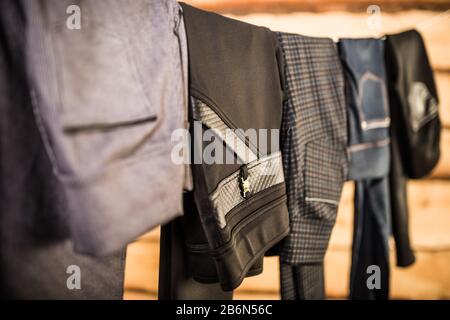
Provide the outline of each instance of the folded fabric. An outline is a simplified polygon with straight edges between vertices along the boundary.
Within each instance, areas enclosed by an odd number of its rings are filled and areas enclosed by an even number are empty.
[[[342,188],[347,175],[348,159],[346,150],[347,146],[347,119],[344,92],[344,79],[341,65],[336,47],[331,39],[307,37],[294,34],[278,33],[285,63],[284,67],[286,94],[286,101],[283,112],[282,149],[284,170],[286,181],[291,230],[281,250],[281,261],[287,264],[311,263],[322,262],[335,221]]]
[[[280,276],[281,298],[283,300],[321,300],[325,299],[324,267],[323,263],[305,264],[301,264],[294,266],[281,263],[280,266]]]
[[[390,274],[389,257],[389,239],[391,228],[389,181],[388,176],[381,178],[359,180],[355,184],[354,206],[355,210],[350,278],[350,287],[349,298],[356,300],[374,300],[387,299],[389,295],[389,278]],[[375,290],[368,287],[367,282],[371,272],[369,268],[375,266],[378,268],[377,272],[379,286]]]
[[[158,295],[158,300],[232,300],[233,296],[233,291],[223,291],[218,282],[211,283],[207,283],[196,281],[193,277],[194,271],[192,267],[198,268],[209,269],[216,273],[214,262],[210,258],[210,265],[196,265],[190,263],[188,249],[186,245],[186,232],[191,232],[191,229],[186,229],[184,225],[184,217],[180,217],[161,227],[159,268]],[[192,192],[185,193],[184,210],[186,217],[197,214]]]
[[[430,173],[437,163],[440,155],[440,136],[441,126],[438,111],[438,97],[432,69],[430,65],[422,38],[417,31],[411,30],[399,34],[386,36],[386,61],[389,71],[390,95],[392,106],[392,113],[396,118],[398,128],[398,136],[403,165],[409,178],[421,178]]]
[[[283,53],[285,93],[286,99],[283,111],[282,148],[283,166],[286,182],[291,231],[280,247],[281,294],[283,299],[324,299],[323,260],[334,225],[343,184],[347,176],[348,159],[347,154],[347,120],[344,93],[344,77],[337,50],[331,39],[307,37],[295,34],[277,33]]]
[[[269,30],[201,10],[182,3],[187,34],[189,57],[191,124],[192,132],[194,196],[199,215],[186,216],[186,235],[194,279],[204,282],[219,282],[224,290],[233,290],[242,282],[245,276],[262,272],[261,260],[266,251],[286,236],[289,226],[281,153],[279,149],[279,132],[281,125],[283,94],[279,66],[279,50],[276,36]],[[208,156],[211,144],[217,141],[213,160],[199,156]],[[251,132],[255,133],[257,140],[252,139]]]
[[[355,211],[352,254],[352,264],[350,278],[350,299],[386,299],[389,291],[389,247],[388,243],[390,232],[390,200],[388,176],[390,165],[390,120],[384,61],[384,41],[377,39],[341,39],[338,44],[345,71],[349,130],[349,144],[348,149],[350,158],[349,173],[349,179],[356,180],[354,203]],[[371,265],[377,265],[381,272],[381,290],[370,290],[366,284],[367,274],[367,268]]]
[[[392,154],[390,180],[393,233],[396,245],[397,265],[405,267],[411,265],[415,260],[414,254],[410,244],[406,182],[408,178],[420,178],[430,173],[437,163],[440,155],[440,139],[441,125],[438,112],[438,97],[432,71],[422,38],[418,32],[414,30],[386,36],[386,45],[385,60],[388,77],[389,101],[392,118],[391,136],[392,142]]]
[[[175,1],[169,0],[98,1],[90,0],[71,1],[67,0],[33,1],[25,0],[28,23],[27,34],[27,63],[36,122],[53,166],[53,170],[66,194],[71,233],[77,252],[93,255],[104,255],[119,249],[149,230],[182,214],[182,196],[185,174],[183,165],[172,162],[171,153],[176,141],[171,141],[172,132],[179,128],[185,128],[187,99],[187,54],[181,9]],[[70,24],[77,17],[78,8],[79,27]]]
[[[24,8],[21,1],[0,1],[0,92],[1,96],[0,111],[0,299],[122,299],[125,261],[125,253],[122,249],[106,257],[92,258],[77,254],[73,250],[73,243],[70,238],[69,221],[65,198],[60,181],[52,173],[52,166],[40,135],[33,113],[26,72],[25,49],[26,22]]]
[[[350,155],[349,174],[349,180],[356,180],[367,178],[383,177],[389,172],[389,148],[390,138],[389,134],[390,120],[387,89],[386,84],[386,73],[384,67],[384,44],[382,40],[374,39],[340,39],[339,44],[340,53],[346,76],[346,97],[348,106],[349,142],[348,150]]]

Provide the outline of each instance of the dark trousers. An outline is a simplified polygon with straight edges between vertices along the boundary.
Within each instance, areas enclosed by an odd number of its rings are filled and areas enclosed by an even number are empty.
[[[295,266],[280,263],[280,275],[281,297],[282,300],[325,300],[324,270],[323,263],[311,264],[302,264]]]
[[[158,300],[232,300],[233,296],[233,291],[226,292],[222,290],[219,283],[205,284],[194,280],[189,262],[185,244],[185,230],[183,223],[182,218],[178,218],[161,228],[160,245],[160,260],[159,277]],[[185,212],[188,210],[193,210],[193,202],[184,200]]]
[[[351,270],[350,279],[350,299],[362,299],[366,300],[381,299],[387,299],[389,291],[389,247],[388,243],[390,232],[390,219],[389,180],[387,176],[379,179],[369,179],[355,182],[355,212]],[[369,279],[374,273],[369,269],[369,266],[375,266],[379,267],[379,289],[369,287],[368,280],[372,283],[373,279]]]
[[[346,89],[348,110],[350,164],[349,169],[349,179],[355,181],[355,218],[351,272],[350,277],[350,299],[386,299],[388,295],[389,265],[389,250],[388,243],[390,232],[390,205],[389,182],[390,156],[390,137],[389,132],[390,118],[386,82],[386,77],[384,55],[384,41],[377,39],[342,39],[339,45],[341,55],[346,73]],[[380,289],[372,288],[368,282],[372,281],[372,268],[377,270],[374,276],[379,278]]]

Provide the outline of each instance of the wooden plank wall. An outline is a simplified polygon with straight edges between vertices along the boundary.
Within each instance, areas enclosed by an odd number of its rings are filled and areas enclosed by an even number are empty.
[[[340,4],[342,8],[346,8],[352,4],[367,5],[367,1],[356,0],[350,1],[331,0],[327,1],[316,1],[312,9],[321,11],[316,3],[323,3],[322,12],[307,12],[281,13],[280,7],[292,10],[293,0],[273,1],[271,6],[269,0],[238,1],[213,0],[195,0],[190,2],[197,6],[211,9],[250,23],[266,26],[274,30],[293,32],[314,36],[343,37],[377,36],[384,33],[391,33],[415,27],[423,34],[434,70],[440,97],[440,114],[444,126],[441,145],[442,155],[439,164],[429,178],[418,181],[412,181],[408,184],[412,241],[417,254],[417,263],[412,267],[405,269],[395,267],[394,250],[392,245],[392,259],[391,294],[392,298],[410,299],[450,299],[450,87],[450,11],[436,11],[450,8],[449,1],[412,1],[408,6],[406,1],[381,1],[382,19],[382,30],[377,31],[369,30],[366,25],[368,15],[364,9],[358,12],[340,11],[330,11],[333,5]],[[337,222],[326,257],[326,290],[328,298],[346,298],[348,291],[353,208],[353,187],[351,183],[346,183],[342,197]],[[157,295],[159,244],[159,231],[155,230],[129,246],[126,269],[125,299],[155,299]],[[278,263],[276,258],[266,258],[263,274],[245,280],[242,286],[235,293],[235,299],[279,299]],[[399,8],[411,7],[411,3],[434,10],[395,10]],[[245,12],[245,15],[233,15],[228,12]]]

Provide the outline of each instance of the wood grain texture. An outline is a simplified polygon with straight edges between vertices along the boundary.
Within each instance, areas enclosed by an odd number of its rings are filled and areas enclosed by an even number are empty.
[[[395,260],[394,251],[391,252],[391,264],[392,268],[391,285],[391,298],[396,299],[450,299],[450,271],[448,267],[450,260],[450,249],[422,249],[416,251],[417,263],[411,267],[404,269],[395,267]],[[158,270],[152,263],[146,264],[134,252],[130,252],[127,258],[127,268],[125,294],[125,299],[156,299],[157,293],[157,276]],[[339,246],[331,246],[327,253],[325,261],[326,292],[328,298],[346,298],[348,294],[348,284],[350,265],[350,248]],[[265,258],[263,273],[257,276],[246,278],[244,282],[235,292],[235,299],[279,299],[279,271],[277,257]],[[156,244],[146,242],[144,246],[148,246],[146,252],[155,248]],[[150,259],[158,260],[158,254],[152,253]],[[131,276],[130,265],[133,270]],[[152,280],[148,281],[151,276]]]
[[[152,230],[140,237],[140,240],[153,241],[159,242],[160,234],[160,229],[159,227]]]
[[[446,129],[450,129],[450,72],[435,72],[435,79],[437,87],[439,98],[439,111],[441,120],[443,125]]]
[[[436,178],[441,178],[450,179],[450,129],[444,128],[441,133],[440,150],[441,152],[439,160],[436,166],[431,173],[429,177]]]
[[[153,292],[144,291],[134,290],[126,290],[124,293],[124,300],[157,300],[157,294]]]
[[[125,271],[125,290],[146,291],[156,293],[158,289],[159,259],[159,242],[149,241],[142,239],[128,246]]]
[[[450,249],[450,184],[448,180],[418,180],[408,182],[408,200],[410,211],[410,224],[412,243],[416,248],[428,250],[437,249]],[[353,208],[353,182],[346,182],[342,195],[336,224],[332,234],[331,243],[331,247],[342,248],[350,248],[352,240]]]
[[[412,10],[398,13],[386,13],[382,12],[380,29],[371,29],[368,25],[368,16],[364,11],[360,13],[337,12],[315,13],[294,12],[289,14],[278,15],[264,14],[252,14],[244,16],[229,15],[229,17],[253,24],[267,27],[275,31],[280,31],[297,33],[310,36],[329,37],[336,40],[340,38],[349,37],[380,37],[386,34],[395,33],[414,28],[420,31],[424,39],[431,62],[435,69],[447,72],[450,71],[450,43],[449,39],[450,21],[450,11],[442,12],[437,12]]]
[[[256,12],[279,13],[283,13],[295,11],[309,11],[318,12],[342,10],[349,11],[364,11],[370,5],[376,4],[382,7],[386,11],[394,11],[407,10],[412,8],[417,9],[442,10],[449,7],[448,1],[444,0],[398,0],[394,1],[390,0],[373,1],[367,0],[273,0],[248,0],[244,1],[240,0],[188,0],[187,2],[197,7],[221,13],[229,13],[246,14]]]
[[[450,274],[448,269],[448,265],[450,260],[450,251],[418,251],[416,254],[417,261],[413,266],[405,269],[394,267],[391,268],[391,288],[390,293],[392,299],[450,299]],[[350,261],[350,250],[331,250],[327,253],[326,260],[326,271],[325,278],[327,298],[344,298],[348,297]],[[395,259],[393,251],[391,254],[391,266],[395,266]]]

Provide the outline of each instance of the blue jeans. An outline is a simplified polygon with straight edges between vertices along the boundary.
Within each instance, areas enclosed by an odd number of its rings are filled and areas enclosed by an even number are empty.
[[[352,261],[350,281],[350,299],[363,299],[367,300],[380,299],[387,299],[389,290],[389,248],[388,241],[390,233],[390,211],[389,184],[388,175],[382,178],[368,179],[355,182],[355,196],[354,203],[355,209],[354,228],[352,252]],[[371,273],[368,273],[368,266],[375,265],[380,268],[380,289],[370,290],[367,285],[367,280]]]
[[[388,297],[389,277],[389,252],[388,241],[390,233],[390,199],[388,178],[390,163],[390,142],[389,131],[390,121],[384,62],[384,44],[382,40],[372,39],[344,39],[338,44],[346,75],[346,92],[348,108],[349,138],[349,145],[348,150],[350,156],[349,179],[355,181],[355,219],[353,241],[352,264],[350,279],[350,299],[384,299]],[[371,264],[380,267],[380,289],[370,289],[367,285],[368,274],[367,269]]]

